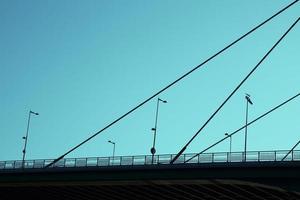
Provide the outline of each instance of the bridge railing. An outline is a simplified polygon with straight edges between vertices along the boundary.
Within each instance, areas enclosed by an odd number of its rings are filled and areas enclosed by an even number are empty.
[[[155,155],[153,158],[152,155],[126,156],[104,157],[71,158],[62,159],[55,163],[51,168],[63,168],[86,167],[96,167],[119,166],[144,165],[160,165],[169,164],[171,160],[175,157],[175,154],[165,154],[161,155]],[[186,163],[194,163],[198,164],[205,163],[225,163],[248,162],[276,162],[281,161],[284,157],[289,151],[285,150],[281,150],[279,151],[251,151],[247,152],[245,157],[244,152],[230,152],[204,153],[199,155],[190,153],[181,155],[176,161],[175,164]],[[37,159],[35,160],[26,160],[23,164],[21,160],[11,161],[0,161],[0,170],[21,169],[24,167],[25,169],[42,168],[51,163],[55,159]],[[286,157],[284,161],[300,161],[300,150],[294,150]]]

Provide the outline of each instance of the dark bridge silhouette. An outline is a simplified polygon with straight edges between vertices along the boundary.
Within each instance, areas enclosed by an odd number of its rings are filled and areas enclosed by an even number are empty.
[[[65,157],[69,154],[136,110],[198,69],[222,53],[299,1],[295,0],[291,3],[237,39],[232,42],[180,77],[146,99],[130,110],[60,156],[56,159],[42,160],[0,161],[0,200],[15,199],[22,197],[29,199],[73,199],[88,200],[92,199],[115,200],[153,200],[157,199],[176,200],[199,200],[203,199],[212,200],[220,199],[225,200],[246,200],[254,199],[265,200],[269,199],[286,200],[300,199],[300,151],[293,150],[289,151],[268,151],[246,152],[246,147],[244,152],[183,154],[189,145],[222,108],[226,103],[276,47],[281,41],[298,22],[299,17],[260,60],[248,74],[235,88],[203,125],[176,155],[163,155],[135,156],[82,158],[70,159]],[[273,111],[300,95],[300,93],[252,121],[237,131],[227,135],[227,138]],[[26,141],[25,144],[23,159],[25,156]]]
[[[89,199],[158,199],[231,199],[300,199],[300,151],[294,150],[286,157],[285,161],[281,161],[289,151],[265,151],[247,152],[245,163],[243,152],[221,153],[203,153],[186,163],[184,162],[196,154],[184,154],[173,164],[169,164],[174,155],[156,155],[152,165],[152,155],[140,156],[127,156],[63,159],[51,167],[44,168],[51,160],[26,160],[23,169],[22,161],[0,161],[0,199],[14,199],[21,195],[27,198],[38,199],[78,199],[82,200]]]

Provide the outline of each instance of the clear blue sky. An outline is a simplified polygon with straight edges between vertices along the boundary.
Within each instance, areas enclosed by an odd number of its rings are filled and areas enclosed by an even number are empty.
[[[100,0],[26,0],[0,0],[0,108],[0,160],[21,159],[29,109],[41,114],[32,117],[28,141],[27,159],[56,158],[118,117],[152,94],[195,66],[226,45],[292,1],[285,1],[252,0],[209,1],[133,0],[128,1]],[[202,125],[226,97],[294,21],[300,16],[300,2],[243,41],[159,96],[169,102],[160,106],[157,142],[157,154],[177,153],[181,148]],[[300,91],[300,36],[300,25],[299,23],[272,53],[256,72],[240,89],[206,128],[189,147],[186,152],[198,152],[223,137],[225,132],[233,131],[245,123],[245,93],[251,94],[254,105],[249,108],[249,121]],[[156,98],[149,103],[71,154],[67,157],[108,156],[112,155],[112,146],[107,140],[116,141],[116,155],[128,155],[149,154],[153,136],[151,129],[154,125]],[[290,149],[299,139],[300,128],[299,123],[300,99],[297,99],[268,117],[248,128],[248,150],[263,150]],[[233,151],[242,151],[244,140],[243,132],[233,137]],[[227,151],[230,144],[226,141],[210,151]]]

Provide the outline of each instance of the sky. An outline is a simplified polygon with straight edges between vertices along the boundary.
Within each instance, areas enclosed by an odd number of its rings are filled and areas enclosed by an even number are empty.
[[[27,148],[26,159],[41,159],[56,158],[66,152],[164,87],[291,2],[287,0],[215,1],[132,0],[126,1],[116,0],[0,0],[0,129],[0,160],[21,160],[29,110],[37,112],[41,115],[31,117]],[[243,79],[295,20],[300,16],[300,2],[292,7],[261,28],[166,91],[159,95],[160,99],[168,100],[167,104],[160,104],[157,132],[156,149],[157,154],[176,154],[205,122],[236,86]],[[245,124],[246,93],[250,94],[253,104],[249,108],[249,121],[300,92],[300,48],[300,24],[297,24],[284,39],[234,95],[216,116],[188,147],[185,153],[197,153],[222,138],[226,132],[232,132]],[[157,99],[155,98],[116,124],[71,153],[67,157],[87,157],[112,156],[112,146],[107,140],[116,142],[116,155],[141,155],[150,154],[153,138],[153,131]],[[299,139],[299,129],[300,98],[293,101],[249,127],[247,147],[248,151],[273,150],[289,150]],[[244,131],[233,136],[232,151],[244,151]],[[229,141],[226,140],[208,152],[224,152],[229,150]]]

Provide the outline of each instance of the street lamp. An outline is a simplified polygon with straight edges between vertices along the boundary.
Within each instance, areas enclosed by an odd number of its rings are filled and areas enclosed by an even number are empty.
[[[232,135],[227,133],[225,133],[225,137],[226,136],[230,138],[230,154],[231,156],[232,148]]]
[[[155,121],[155,127],[150,130],[154,131],[153,145],[150,151],[151,151],[152,157],[152,165],[154,162],[154,155],[156,152],[155,146],[156,140],[157,126],[158,118],[159,104],[160,102],[164,103],[168,103],[167,102],[166,100],[163,100],[159,98],[157,100],[156,114]]]
[[[110,140],[108,142],[112,144],[113,144],[113,154],[112,161],[113,159],[112,164],[114,164],[115,148],[115,142],[114,142]]]
[[[29,129],[31,114],[38,115],[40,114],[35,112],[34,112],[30,110],[29,112],[28,119],[27,127],[26,136],[23,136],[22,139],[24,139],[24,148],[22,152],[23,152],[22,164],[22,168],[24,168],[25,164],[25,162],[26,150],[28,137]]]
[[[246,103],[246,118],[245,133],[245,138],[244,153],[244,160],[246,163],[246,159],[247,145],[247,134],[248,118],[248,108],[249,102],[252,106],[253,104],[253,103],[250,98],[250,95],[248,94],[245,95]]]

